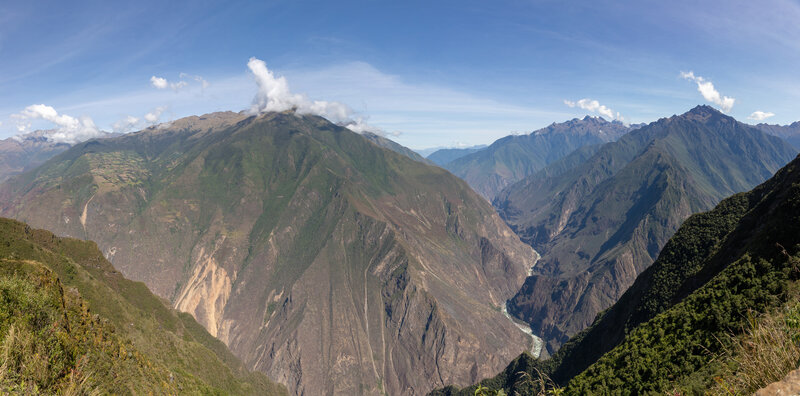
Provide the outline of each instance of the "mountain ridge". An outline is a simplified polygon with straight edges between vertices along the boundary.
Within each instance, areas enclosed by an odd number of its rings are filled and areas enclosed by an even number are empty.
[[[527,354],[521,355],[496,377],[479,382],[486,387],[525,394],[539,390],[536,380],[542,374],[550,379],[549,386],[562,386],[560,392],[567,395],[600,394],[615,392],[638,394],[662,393],[701,394],[710,390],[726,393],[747,393],[759,389],[740,389],[727,381],[738,374],[737,359],[752,359],[749,355],[737,356],[731,346],[743,337],[743,332],[772,310],[790,314],[798,308],[800,242],[798,230],[800,162],[799,155],[769,179],[749,192],[735,194],[723,200],[712,210],[690,216],[664,247],[654,264],[639,275],[634,283],[612,307],[599,314],[592,325],[573,337],[550,360],[536,360]],[[434,391],[431,395],[473,395],[477,386],[462,389],[450,387]],[[787,330],[794,337],[793,317],[786,316]],[[751,348],[744,351],[754,354],[758,352]]]
[[[442,165],[447,169],[468,182],[473,189],[490,201],[504,188],[518,181],[583,146],[614,141],[631,129],[618,121],[609,122],[600,117],[587,116],[582,119],[577,118],[561,123],[555,123],[526,135],[512,135],[499,139],[486,148],[471,154],[466,155]]]
[[[315,116],[299,116],[286,112],[253,117],[235,113],[217,113],[174,121],[169,128],[145,130],[110,140],[86,142],[60,154],[35,171],[18,176],[0,187],[4,213],[51,227],[58,233],[96,240],[106,256],[125,274],[140,280],[179,309],[190,312],[249,366],[287,385],[291,393],[378,394],[408,394],[424,392],[446,382],[467,383],[505,365],[515,355],[532,347],[532,340],[502,315],[501,305],[516,292],[536,258],[535,251],[520,242],[485,201],[473,193],[465,183],[442,169],[421,163],[375,145],[364,137]],[[163,252],[142,264],[141,250]],[[497,355],[484,361],[489,349]]]
[[[583,163],[558,172],[546,170],[509,187],[500,194],[494,203],[503,218],[521,237],[543,255],[541,260],[518,294],[509,302],[509,312],[526,321],[548,342],[548,350],[551,354],[572,335],[591,324],[596,314],[613,304],[641,272],[654,261],[661,248],[685,218],[694,213],[708,209],[725,196],[750,188],[765,179],[797,153],[784,142],[738,122],[707,106],[699,106],[682,115],[661,119],[626,135],[616,142],[604,145]]]

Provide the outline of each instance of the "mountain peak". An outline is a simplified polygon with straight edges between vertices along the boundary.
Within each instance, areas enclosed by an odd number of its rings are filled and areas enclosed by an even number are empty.
[[[724,116],[724,114],[718,110],[710,106],[706,105],[698,105],[687,112],[681,115],[681,117],[686,119],[704,121],[709,119],[715,116]]]
[[[580,121],[587,122],[591,122],[596,124],[598,123],[602,124],[609,123],[605,119],[599,116],[591,116],[587,115]]]

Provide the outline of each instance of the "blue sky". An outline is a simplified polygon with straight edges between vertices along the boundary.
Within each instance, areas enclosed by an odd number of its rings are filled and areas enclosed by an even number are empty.
[[[0,15],[0,138],[16,135],[22,126],[29,129],[62,127],[73,120],[89,120],[99,129],[121,128],[128,116],[139,120],[127,129],[145,126],[145,118],[159,122],[212,111],[248,109],[260,90],[247,64],[251,57],[261,59],[276,77],[285,77],[291,91],[315,100],[335,101],[348,106],[352,115],[389,134],[400,143],[414,148],[488,143],[507,134],[527,132],[584,114],[620,116],[626,122],[646,122],[688,110],[696,104],[709,103],[748,123],[755,111],[775,114],[763,122],[786,124],[800,119],[800,2],[789,0],[763,1],[633,1],[629,2],[525,1],[352,1],[293,1],[93,2],[2,2]],[[52,107],[63,118],[45,117],[27,107],[41,104]],[[153,76],[167,80],[164,90],[154,87]]]

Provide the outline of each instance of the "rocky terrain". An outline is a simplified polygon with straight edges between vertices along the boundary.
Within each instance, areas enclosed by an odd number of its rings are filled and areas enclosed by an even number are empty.
[[[502,222],[489,204],[448,172],[381,148],[364,137],[315,116],[300,116],[287,112],[253,116],[237,113],[217,113],[175,121],[168,129],[153,128],[112,139],[95,140],[76,145],[39,168],[9,180],[0,189],[2,213],[64,235],[94,240],[107,258],[127,277],[139,280],[178,309],[191,314],[247,365],[286,385],[291,394],[421,394],[447,383],[467,384],[499,370],[516,355],[532,347],[532,339],[503,316],[502,306],[515,294],[538,256]]]
[[[800,309],[800,206],[800,158],[796,158],[756,189],[726,198],[712,210],[690,216],[666,244],[656,260],[610,308],[599,314],[591,326],[574,336],[549,360],[536,360],[527,354],[521,355],[496,377],[480,382],[492,391],[503,389],[508,394],[531,394],[543,386],[567,395],[606,394],[750,394],[785,376],[797,365]],[[466,389],[451,387],[434,391],[433,395],[474,395],[474,386]],[[792,374],[783,383],[770,385],[759,393],[789,389],[796,375]],[[769,337],[757,336],[767,328]]]
[[[549,352],[554,353],[562,343],[592,323],[596,315],[610,306],[628,289],[638,275],[654,261],[664,245],[683,221],[693,213],[710,209],[724,197],[752,188],[766,179],[796,155],[796,150],[780,139],[766,134],[706,106],[699,106],[684,114],[662,119],[629,133],[616,142],[584,148],[504,190],[493,202],[500,214],[523,239],[543,255],[541,260],[518,294],[509,303],[509,313],[530,323],[535,333],[545,340]]]

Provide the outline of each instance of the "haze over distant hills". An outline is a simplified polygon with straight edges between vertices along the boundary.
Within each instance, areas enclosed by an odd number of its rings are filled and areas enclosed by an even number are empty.
[[[191,314],[247,365],[286,385],[292,394],[419,394],[448,383],[467,384],[497,371],[516,355],[532,347],[533,340],[502,315],[502,306],[516,293],[537,257],[503,222],[488,203],[450,173],[384,149],[364,137],[319,117],[285,112],[253,116],[237,113],[217,113],[177,120],[168,129],[149,129],[112,139],[94,140],[76,145],[35,170],[10,179],[0,187],[1,212],[64,235],[95,240],[107,258],[125,275],[143,282],[177,308]]]
[[[575,119],[561,123],[556,123],[526,135],[513,135],[497,140],[487,148],[454,160],[443,165],[449,171],[467,181],[472,188],[490,201],[505,187],[518,181],[581,147],[613,141],[629,131],[631,127],[617,121],[609,122],[599,117],[586,117],[582,119]]]
[[[690,214],[710,209],[724,197],[750,188],[765,180],[796,155],[797,151],[784,141],[740,122],[707,106],[699,106],[684,114],[662,119],[629,133],[616,142],[605,144],[583,162],[581,150],[507,188],[498,195],[494,203],[502,217],[521,237],[543,255],[534,271],[518,294],[509,303],[509,312],[532,324],[533,330],[547,342],[548,351],[552,353],[570,337],[591,324],[597,314],[615,302],[643,270],[651,264],[671,235]]]
[[[476,145],[476,146],[457,148],[445,148],[439,149],[426,156],[427,159],[440,166],[442,166],[454,160],[481,150],[487,147],[487,145]]]
[[[414,160],[428,164],[431,164],[431,162],[416,152],[389,139],[371,132],[366,131],[361,133],[362,136],[376,145],[406,156]]]
[[[789,125],[783,125],[760,123],[755,126],[757,128],[768,134],[780,137],[788,142],[797,149],[800,150],[800,121],[797,121]]]

